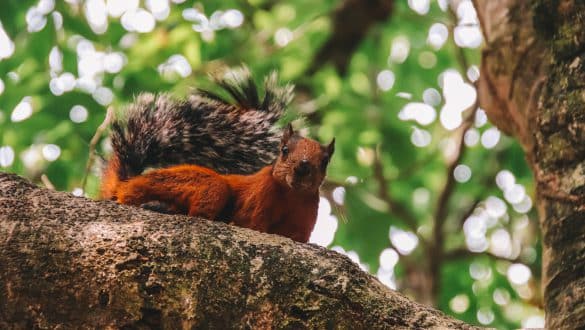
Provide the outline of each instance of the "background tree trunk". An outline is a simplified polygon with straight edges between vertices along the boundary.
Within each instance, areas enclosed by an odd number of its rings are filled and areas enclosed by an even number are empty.
[[[489,117],[501,130],[518,138],[525,150],[537,184],[538,206],[543,237],[543,285],[547,326],[552,329],[585,327],[585,230],[585,2],[578,0],[506,0],[500,1],[474,0],[486,41],[486,46],[483,52],[479,90],[480,104],[486,111]]]
[[[391,291],[344,256],[326,249],[215,222],[199,221],[183,216],[168,216],[104,201],[98,202],[36,187],[14,175],[0,173],[0,329],[21,328],[163,328],[171,329],[188,328],[339,328],[350,329],[373,328],[474,328],[430,308],[410,301],[398,293]]]

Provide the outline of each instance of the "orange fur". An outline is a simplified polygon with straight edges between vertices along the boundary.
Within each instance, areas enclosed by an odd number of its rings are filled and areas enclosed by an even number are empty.
[[[304,192],[282,184],[273,178],[271,165],[252,175],[248,176],[232,175],[225,177],[235,197],[231,219],[233,224],[263,232],[282,235],[301,242],[307,242],[315,224],[319,199],[318,191]]]
[[[121,164],[117,155],[113,155],[113,156],[109,161],[102,176],[100,191],[101,197],[102,199],[115,200],[116,198],[116,192],[118,188],[119,183],[118,170]]]
[[[223,221],[229,220],[235,225],[263,232],[278,234],[304,243],[308,240],[316,220],[319,197],[318,192],[300,192],[278,182],[273,178],[271,165],[252,175],[220,175],[210,169],[193,165],[181,165],[152,171],[118,183],[116,194],[116,201],[122,204],[134,205],[138,206],[153,201],[163,202],[170,207],[169,211]]]
[[[105,172],[102,187],[103,197],[115,200],[120,203],[139,206],[153,202],[160,202],[166,205],[168,211],[222,221],[230,220],[232,224],[264,232],[282,235],[301,242],[307,242],[315,224],[319,200],[319,187],[324,178],[327,164],[333,152],[333,142],[325,148],[315,141],[295,135],[290,126],[281,143],[281,154],[272,166],[268,166],[251,175],[221,175],[210,169],[194,165],[182,165],[156,170],[124,180],[119,180],[116,175],[119,162],[114,158]]]
[[[139,206],[154,201],[165,203],[172,212],[204,217],[214,220],[220,220],[219,217],[231,198],[231,191],[226,181],[218,174],[210,169],[193,165],[182,165],[163,169],[155,170],[119,183],[115,198],[119,203]]]

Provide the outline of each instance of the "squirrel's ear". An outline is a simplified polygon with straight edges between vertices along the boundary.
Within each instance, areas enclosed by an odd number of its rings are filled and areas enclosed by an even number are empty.
[[[282,138],[282,142],[283,144],[287,143],[289,139],[293,136],[295,132],[294,131],[291,123],[290,123],[285,127]]]
[[[332,156],[334,152],[335,148],[335,139],[334,137],[327,147],[327,151],[330,157],[331,156]]]

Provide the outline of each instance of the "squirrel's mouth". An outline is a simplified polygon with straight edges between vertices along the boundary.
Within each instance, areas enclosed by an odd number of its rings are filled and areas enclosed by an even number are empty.
[[[287,176],[287,183],[291,189],[306,191],[310,191],[314,190],[315,184],[313,176],[301,176],[301,177],[294,175],[289,175],[291,176]]]

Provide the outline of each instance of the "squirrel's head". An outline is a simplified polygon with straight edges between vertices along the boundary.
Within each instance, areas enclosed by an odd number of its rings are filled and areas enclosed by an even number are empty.
[[[335,139],[325,146],[311,139],[305,138],[295,133],[290,123],[285,129],[280,145],[280,153],[273,167],[272,173],[274,178],[284,185],[294,189],[310,193],[317,192],[325,177],[328,164],[334,152]]]

